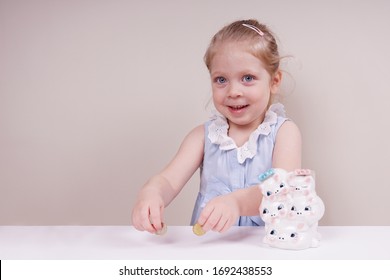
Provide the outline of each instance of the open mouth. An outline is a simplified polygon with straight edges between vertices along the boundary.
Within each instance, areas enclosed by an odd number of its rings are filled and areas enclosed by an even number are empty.
[[[249,106],[250,105],[238,105],[234,106],[228,106],[230,110],[237,112]]]

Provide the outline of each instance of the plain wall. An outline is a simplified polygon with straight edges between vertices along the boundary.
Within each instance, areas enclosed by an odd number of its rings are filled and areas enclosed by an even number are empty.
[[[277,34],[282,54],[293,56],[282,63],[285,69],[284,100],[288,115],[300,126],[303,136],[303,167],[316,170],[317,192],[325,202],[326,212],[320,225],[390,225],[389,141],[390,97],[389,71],[390,59],[390,1],[257,1],[196,1],[54,0],[0,0],[0,225],[121,225],[130,224],[130,214],[137,192],[148,178],[163,168],[176,152],[184,136],[195,126],[206,121],[210,115],[208,103],[211,96],[209,77],[202,59],[210,38],[224,25],[238,19],[255,18],[267,24]],[[199,181],[197,172],[179,196],[166,210],[166,222],[170,225],[188,225],[198,188]]]

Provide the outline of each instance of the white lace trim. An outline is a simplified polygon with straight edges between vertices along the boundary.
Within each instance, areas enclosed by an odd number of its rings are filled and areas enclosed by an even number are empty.
[[[211,143],[219,145],[220,150],[226,150],[237,149],[237,158],[239,163],[242,164],[246,159],[254,157],[256,153],[257,149],[257,142],[259,135],[268,135],[271,131],[271,125],[275,125],[277,122],[277,117],[280,116],[285,117],[285,110],[283,105],[279,103],[271,105],[267,111],[264,119],[262,123],[251,134],[247,142],[242,146],[238,148],[236,144],[233,139],[228,136],[228,132],[229,126],[227,120],[222,114],[216,113],[213,117],[208,129],[208,137]]]

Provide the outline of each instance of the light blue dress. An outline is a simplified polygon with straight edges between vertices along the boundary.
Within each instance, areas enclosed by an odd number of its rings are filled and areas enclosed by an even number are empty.
[[[281,125],[287,120],[283,105],[279,103],[270,106],[266,114],[263,122],[250,136],[248,141],[242,147],[237,147],[233,139],[228,136],[228,124],[226,118],[217,113],[212,119],[205,123],[205,141],[203,162],[200,168],[200,189],[195,204],[191,221],[191,225],[196,223],[202,210],[209,201],[217,196],[227,194],[236,190],[245,188],[259,184],[258,176],[272,167],[272,156],[277,132]],[[236,226],[260,226],[264,224],[259,215],[255,216],[241,216],[235,223]]]

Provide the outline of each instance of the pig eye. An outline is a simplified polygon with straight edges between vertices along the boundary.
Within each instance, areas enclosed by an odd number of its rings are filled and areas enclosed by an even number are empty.
[[[290,237],[293,238],[297,237],[297,233],[291,233]]]
[[[309,206],[307,206],[303,209],[306,211],[311,211],[311,207]]]
[[[280,186],[280,188],[283,188],[284,187],[284,183],[281,183]]]
[[[270,233],[270,235],[276,235],[276,230],[271,230]]]
[[[291,209],[291,211],[296,211],[296,207],[294,206],[292,206]]]
[[[269,212],[267,208],[264,208],[262,213],[264,214],[268,214]]]
[[[272,192],[271,191],[267,191],[266,195],[267,193],[267,196],[271,196],[272,194]]]
[[[277,209],[280,210],[282,210],[284,207],[284,205],[282,204],[280,204]]]

